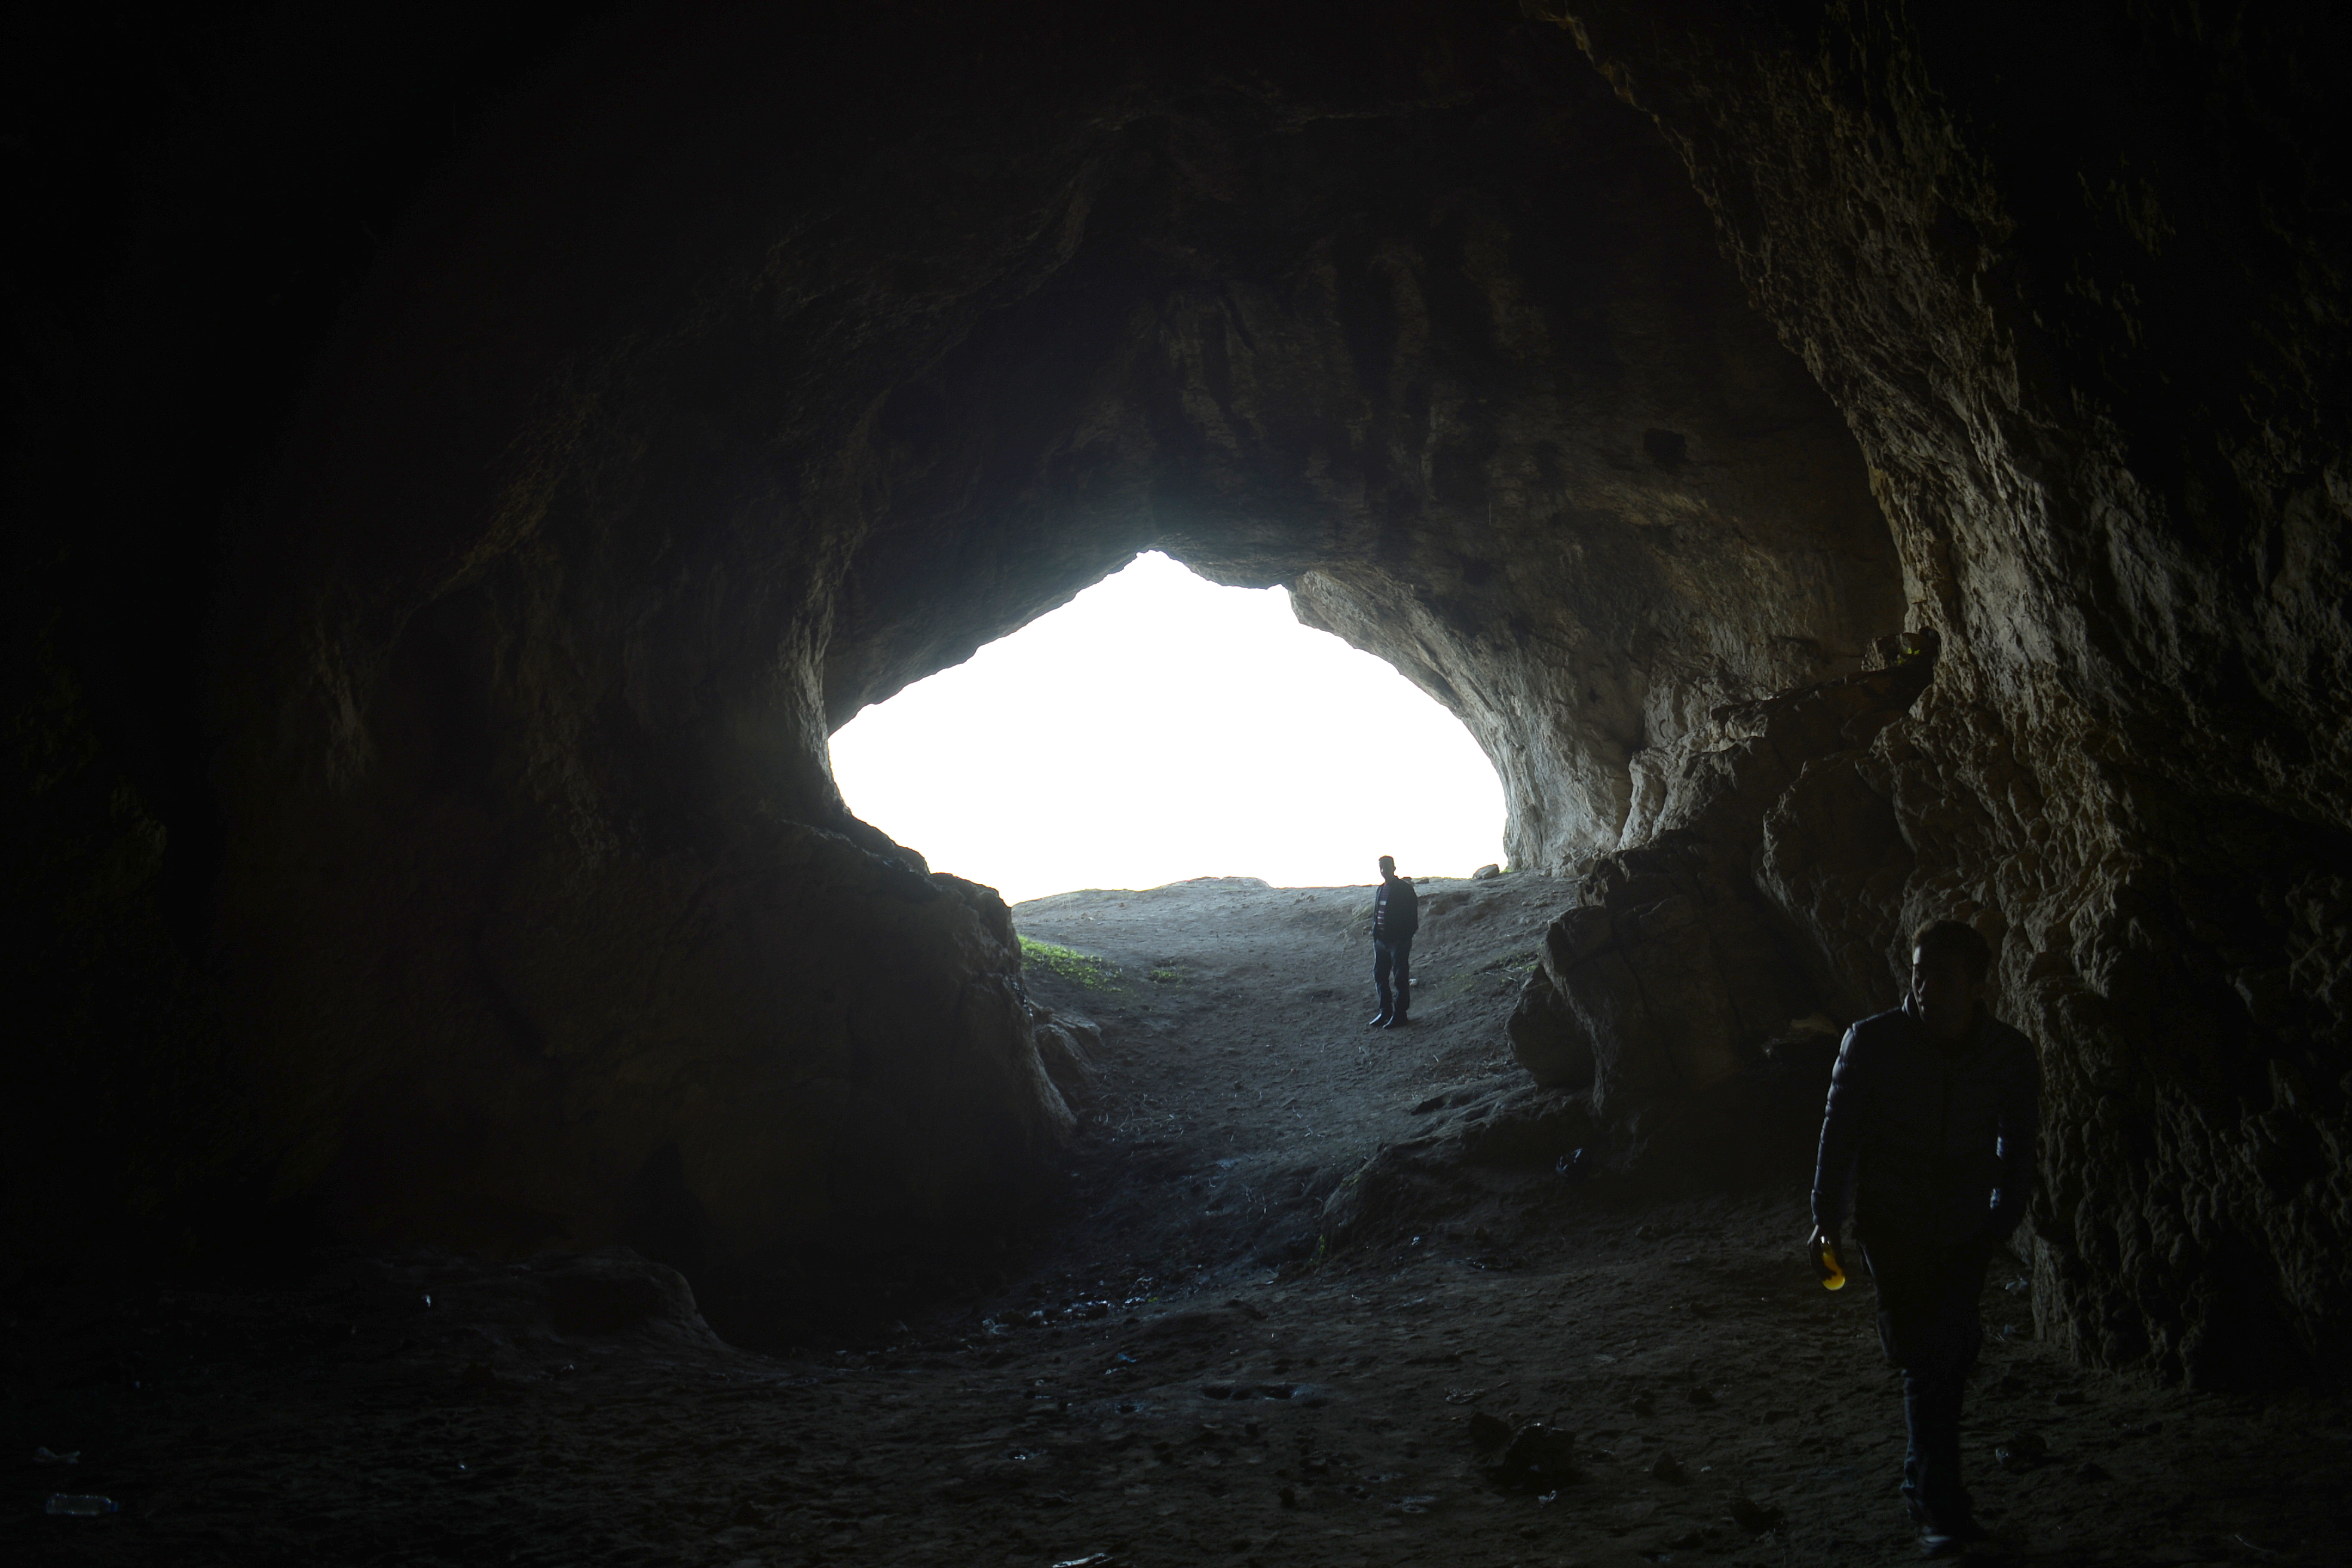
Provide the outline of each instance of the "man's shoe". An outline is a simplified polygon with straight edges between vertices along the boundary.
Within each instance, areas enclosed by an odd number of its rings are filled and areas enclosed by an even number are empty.
[[[1373,1016],[1368,1023],[1367,1027],[1385,1027],[1391,1023],[1392,1015],[1389,1010],[1384,1009]]]
[[[1990,1540],[1990,1532],[1971,1519],[1950,1523],[1921,1523],[1919,1536],[1923,1555],[1931,1558],[1962,1555],[1970,1543]]]
[[[1948,1558],[1960,1555],[1966,1551],[1966,1543],[1958,1536],[1948,1532],[1938,1526],[1927,1525],[1921,1527],[1919,1533],[1922,1556],[1927,1558]]]
[[[1409,1017],[1405,1013],[1399,1011],[1386,1020],[1381,1026],[1391,1028],[1404,1026],[1409,1023]]]

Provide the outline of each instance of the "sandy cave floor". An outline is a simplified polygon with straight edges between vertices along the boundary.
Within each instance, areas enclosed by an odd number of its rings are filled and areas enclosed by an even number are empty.
[[[248,1288],[148,1289],[100,1301],[21,1286],[12,1293],[0,1559],[12,1563],[364,1563],[1055,1564],[1107,1552],[1115,1564],[1885,1563],[1916,1557],[1895,1486],[1902,1447],[1895,1377],[1878,1356],[1867,1284],[1825,1293],[1802,1262],[1802,1184],[1667,1200],[1536,1172],[1495,1176],[1446,1212],[1326,1260],[1313,1255],[1320,1204],[1378,1146],[1516,1082],[1501,1028],[1561,887],[1517,875],[1485,883],[1426,883],[1412,1027],[1369,1032],[1368,889],[1282,889],[1234,879],[1039,900],[1014,911],[1024,934],[1100,958],[1087,981],[1033,972],[1039,999],[1103,1024],[1102,1073],[1056,1222],[1008,1238],[994,1279],[871,1332],[764,1355],[723,1343],[629,1257],[500,1266],[446,1258],[323,1258],[306,1279]],[[2080,1371],[2036,1341],[2018,1268],[1997,1265],[1987,1283],[1988,1347],[1970,1397],[1966,1449],[1993,1562],[2336,1563],[2352,1558],[2352,1430],[2340,1400],[2197,1394]],[[1573,1476],[1548,1492],[1491,1483],[1470,1433],[1476,1414],[1571,1432]],[[122,1511],[101,1519],[45,1517],[50,1491],[106,1493]],[[2020,1431],[2039,1436],[2047,1458],[2011,1472],[1993,1450]],[[80,1453],[73,1466],[33,1463],[36,1447]]]

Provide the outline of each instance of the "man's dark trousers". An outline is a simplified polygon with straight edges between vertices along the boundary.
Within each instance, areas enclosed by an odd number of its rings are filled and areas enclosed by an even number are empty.
[[[1904,1370],[1905,1410],[1908,1439],[1902,1491],[1916,1520],[1942,1521],[1963,1521],[1972,1517],[1972,1500],[1960,1483],[1960,1416],[1965,1382],[1978,1357],[1983,1338],[1978,1305],[1989,1251],[1979,1244],[1925,1248],[1865,1242],[1863,1248],[1878,1294],[1877,1323],[1885,1355]]]
[[[1376,939],[1373,974],[1382,1014],[1402,1013],[1408,1010],[1410,995],[1410,956],[1412,938],[1409,935],[1393,941]],[[1393,1005],[1391,999],[1391,978],[1393,970],[1395,988]]]
[[[1974,1027],[1959,1042],[1937,1043],[1907,1005],[1854,1024],[1841,1048],[1825,1111],[1813,1197],[1816,1227],[1834,1237],[1850,1213],[1878,1290],[1882,1344],[1906,1374],[1906,1415],[1910,1441],[1903,1490],[1919,1521],[1946,1532],[1966,1531],[1973,1516],[1958,1479],[1961,1390],[1982,1342],[1977,1307],[1987,1261],[2019,1225],[2033,1186],[2039,1118],[2040,1064],[2030,1040],[1979,1011]]]

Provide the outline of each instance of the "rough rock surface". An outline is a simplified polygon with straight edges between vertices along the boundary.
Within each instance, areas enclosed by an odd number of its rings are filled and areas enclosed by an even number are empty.
[[[1845,1000],[1811,956],[1821,949],[1786,918],[1791,889],[1859,867],[1871,875],[1885,870],[1887,842],[1836,830],[1806,841],[1789,832],[1775,838],[1769,900],[1752,875],[1768,815],[1791,795],[1811,801],[1830,776],[1844,776],[1879,730],[1898,718],[1928,681],[1934,656],[1919,646],[1889,668],[1715,711],[1708,734],[1683,749],[1678,768],[1644,805],[1649,842],[1591,861],[1570,906],[1547,931],[1541,965],[1530,975],[1508,1030],[1515,1055],[1543,1085],[1590,1090],[1596,1110],[1619,1117],[1659,1102],[1702,1094],[1730,1079],[1800,1019]]]
[[[412,217],[322,377],[275,495],[232,571],[215,704],[228,839],[221,900],[257,1078],[276,1088],[287,1183],[322,1189],[349,1229],[511,1246],[626,1237],[670,1258],[734,1264],[996,1203],[988,1173],[1049,1147],[1066,1113],[1037,1055],[1001,910],[987,892],[893,866],[913,858],[852,817],[826,771],[827,729],[1159,545],[1221,581],[1293,584],[1301,616],[1384,654],[1465,717],[1509,783],[1513,859],[1538,868],[1617,841],[1634,805],[1635,759],[1689,732],[1710,707],[1855,666],[1899,613],[1892,547],[1843,422],[1741,298],[1678,167],[1554,28],[1405,5],[1411,35],[1328,48],[1215,29],[1135,59],[1121,25],[1034,35],[979,79],[952,49],[897,61],[871,100],[836,85],[816,104],[754,90],[799,45],[774,17],[742,12],[687,26],[651,57],[606,39],[527,100]],[[618,72],[640,91],[585,131],[572,102]],[[827,118],[825,160],[753,156]],[[626,144],[633,160],[591,184],[556,177]]]
[[[2317,7],[2257,19],[2187,5],[1984,9],[1594,0],[1551,25],[1514,5],[1374,6],[769,10],[623,7],[527,47],[383,25],[383,51],[299,31],[213,43],[219,71],[152,58],[125,79],[215,83],[195,124],[107,142],[98,197],[33,196],[55,254],[16,286],[9,593],[8,984],[31,1045],[5,1112],[11,1223],[63,1251],[131,1220],[159,1247],[256,1214],[520,1249],[633,1239],[667,1259],[739,1262],[988,1213],[1065,1128],[1072,1063],[1029,1008],[1002,906],[858,823],[828,776],[828,730],[1158,544],[1220,581],[1290,584],[1300,615],[1388,658],[1462,715],[1505,777],[1514,864],[1593,878],[1513,1037],[1545,1076],[1639,1114],[1685,1100],[1790,1019],[1883,1005],[1908,923],[1958,914],[1996,940],[2000,1009],[2042,1042],[2052,1119],[2033,1230],[2042,1323],[2090,1357],[2203,1379],[2350,1372],[2352,1078],[2352,582],[2339,23]],[[1857,674],[1874,642],[1906,628],[1940,653],[1908,715],[1780,754],[1735,727],[1759,702]],[[402,113],[433,124],[396,152],[352,129]],[[39,131],[111,123],[106,96]],[[67,107],[88,65],[30,86]]]
[[[226,1277],[194,1289],[13,1289],[8,1310],[26,1343],[0,1421],[22,1498],[66,1483],[122,1504],[101,1521],[0,1509],[0,1561],[82,1568],[248,1568],[257,1562],[374,1564],[887,1563],[896,1568],[1051,1564],[1101,1552],[1150,1568],[1260,1561],[1290,1568],[1519,1568],[1916,1564],[1918,1542],[1900,1499],[1900,1373],[1883,1365],[1868,1279],[1824,1292],[1794,1244],[1807,1224],[1801,1174],[1666,1200],[1610,1174],[1568,1183],[1529,1150],[1444,1174],[1320,1263],[1268,1252],[1367,1148],[1541,1096],[1496,1047],[1518,968],[1564,888],[1528,874],[1432,888],[1433,1009],[1405,1039],[1361,1028],[1367,889],[1273,889],[1235,879],[1050,898],[1014,910],[1023,933],[1085,946],[1121,975],[1089,986],[1041,972],[1036,992],[1101,1017],[1099,1104],[1066,1156],[1076,1174],[1061,1211],[1017,1225],[994,1274],[939,1302],[865,1300],[837,1326],[751,1340],[709,1295],[623,1253],[499,1264],[440,1256],[334,1259],[316,1276]],[[1963,1462],[2000,1562],[2072,1568],[2182,1562],[2337,1564],[2352,1541],[2352,1460],[2341,1397],[2213,1395],[2098,1374],[2033,1335],[2028,1281],[2004,1258],[1985,1281],[1987,1339]],[[80,1452],[69,1472],[26,1464],[37,1445]]]
[[[2343,232],[2318,214],[2340,201],[2340,98],[2330,86],[2352,40],[2321,7],[2208,26],[2195,6],[2047,12],[1598,3],[1563,8],[1592,58],[1680,151],[1748,289],[1850,418],[1895,533],[1915,623],[1940,633],[1942,659],[1914,719],[1889,726],[1857,762],[1822,765],[1771,806],[1760,880],[1803,931],[1845,1013],[1884,1003],[1902,930],[1923,916],[1971,918],[1997,943],[2000,1009],[2042,1041],[2049,1090],[2044,1184],[2032,1214],[2043,1325],[2099,1359],[2222,1380],[2317,1364],[2342,1377],[2352,1281],[2349,883],[2352,677]]]

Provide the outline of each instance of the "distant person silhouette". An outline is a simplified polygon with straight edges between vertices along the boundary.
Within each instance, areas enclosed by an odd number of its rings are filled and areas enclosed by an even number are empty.
[[[1990,957],[1984,940],[1968,926],[1946,920],[1923,927],[1913,938],[1909,990],[1900,1008],[1859,1021],[1847,1031],[1839,1053],[1825,1109],[1812,1201],[1815,1227],[1811,1245],[1817,1268],[1850,1213],[1877,1292],[1877,1322],[1886,1357],[1903,1369],[1908,1444],[1902,1489],[1928,1556],[1951,1555],[1984,1536],[1959,1474],[1962,1387],[1982,1342],[1979,1306],[1986,1265],[2016,1228],[2026,1209],[2036,1171],[2041,1066],[2026,1037],[1992,1018],[1983,1004]]]
[[[1375,952],[1373,974],[1381,1008],[1367,1026],[1393,1028],[1409,1023],[1411,945],[1418,924],[1417,898],[1412,880],[1396,876],[1393,858],[1382,855],[1377,862],[1383,880],[1375,896],[1372,931]],[[1394,973],[1395,988],[1391,998],[1391,973]]]

